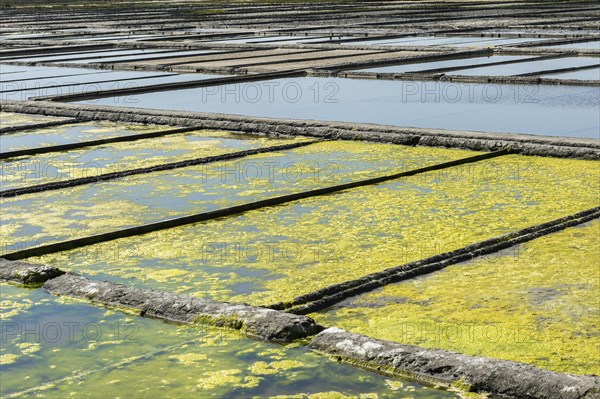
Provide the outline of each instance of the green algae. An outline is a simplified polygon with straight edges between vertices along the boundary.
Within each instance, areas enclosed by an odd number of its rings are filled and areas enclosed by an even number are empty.
[[[344,182],[391,172],[411,169],[472,155],[469,151],[435,149],[423,147],[416,148],[386,144],[351,142],[324,142],[288,151],[257,155],[234,161],[222,162],[124,178],[118,180],[10,198],[0,199],[4,225],[10,225],[1,237],[4,253],[29,246],[109,231],[178,216],[206,211],[271,197]],[[223,147],[266,146],[289,141],[262,137],[238,141],[228,140]]]
[[[472,355],[491,357],[524,362],[555,371],[582,374],[600,374],[597,357],[591,355],[600,351],[600,337],[597,332],[600,313],[600,272],[597,266],[600,262],[600,222],[596,221],[588,225],[569,229],[524,244],[515,249],[448,268],[434,274],[392,285],[348,301],[332,310],[313,315],[319,322],[340,327],[350,331],[397,342],[457,351]]]
[[[225,154],[248,149],[265,147],[271,145],[300,141],[303,139],[272,139],[264,137],[249,138],[231,133],[225,132],[199,130],[192,133],[185,133],[150,139],[103,145],[60,153],[41,154],[33,157],[19,157],[2,163],[2,189],[9,189],[87,177],[133,169],[149,167],[165,163]]]
[[[28,290],[2,283],[0,289],[2,300],[29,301],[34,305],[3,321],[0,355],[0,395],[7,398],[18,397],[62,398],[67,397],[137,397],[148,396],[173,397],[217,397],[221,398],[256,397],[309,397],[327,392],[353,397],[395,398],[398,394],[389,387],[388,378],[336,363],[294,345],[284,346],[251,340],[236,332],[209,327],[178,326],[98,308],[76,300],[52,297],[39,290]],[[415,388],[414,399],[453,398],[454,394],[412,384]],[[60,339],[56,339],[56,331],[60,331]],[[11,330],[15,326],[23,330]]]
[[[314,352],[330,357],[335,362],[349,364],[355,367],[370,371],[376,372],[383,375],[405,379],[412,382],[418,382],[422,384],[428,384],[433,387],[450,391],[455,393],[461,398],[468,393],[470,386],[457,382],[453,383],[449,381],[443,381],[438,378],[434,378],[419,374],[419,375],[391,366],[382,366],[372,362],[355,360],[357,359],[323,353],[319,351]],[[415,386],[396,379],[390,379],[385,381],[391,391],[415,392]],[[475,399],[484,398],[484,396],[479,396],[468,399]]]
[[[314,197],[282,206],[266,208],[241,215],[153,233],[39,258],[34,260],[99,278],[219,300],[243,301],[259,305],[291,300],[295,297],[329,285],[454,249],[508,232],[527,227],[597,206],[599,202],[597,190],[590,189],[590,182],[597,181],[600,173],[597,162],[514,156],[509,156],[445,171],[433,172],[375,186],[365,187],[323,197]],[[159,279],[152,274],[163,271]]]
[[[22,149],[43,147],[55,145],[76,143],[81,142],[109,138],[161,131],[173,129],[173,127],[161,125],[127,124],[104,121],[92,121],[90,122],[69,124],[51,128],[35,129],[12,133],[8,135],[3,136],[0,146],[3,152],[13,151]],[[32,160],[38,159],[33,156]]]
[[[204,316],[199,316],[192,321],[195,323],[205,325],[210,325],[220,327],[228,328],[238,330],[242,330],[244,326],[242,320],[237,317],[233,316],[221,316],[217,317],[213,316],[203,315]]]
[[[33,301],[32,301],[27,297],[27,293],[24,289],[22,292],[17,292],[15,289],[15,292],[11,292],[10,298],[5,296],[0,297],[0,320],[6,320],[28,309],[34,305]]]
[[[4,355],[0,355],[0,365],[6,365],[14,363],[19,357],[18,355],[12,354],[2,354]]]

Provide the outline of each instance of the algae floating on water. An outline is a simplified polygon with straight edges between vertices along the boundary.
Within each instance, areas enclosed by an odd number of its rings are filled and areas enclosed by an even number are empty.
[[[22,196],[15,198],[2,198],[0,202],[4,217],[3,224],[18,226],[2,238],[6,253],[11,248],[17,248],[114,230],[187,214],[207,211],[257,200],[399,171],[404,171],[472,155],[469,151],[400,146],[388,144],[349,142],[322,142],[305,147],[284,151],[260,154],[245,158],[129,177],[117,180]],[[301,141],[306,138],[272,138],[261,136],[221,136],[218,143],[210,151],[231,152],[248,148],[264,147]],[[117,170],[134,168],[146,161],[136,156],[127,167],[116,163]],[[29,170],[20,173],[14,170],[11,176],[20,180],[27,179]],[[84,168],[77,173],[95,173],[95,169]]]
[[[52,128],[34,129],[10,134],[2,137],[0,148],[3,152],[13,151],[23,149],[74,143],[130,135],[173,129],[168,126],[158,125],[126,124],[121,124],[112,122],[100,121],[93,121],[95,122],[75,123]],[[40,122],[44,122],[43,118]]]
[[[596,353],[600,345],[600,338],[597,333],[597,322],[600,315],[600,271],[597,266],[600,260],[600,222],[596,221],[584,226],[572,228],[540,238],[508,250],[449,267],[439,272],[387,286],[337,305],[333,309],[312,315],[320,322],[377,338],[428,347],[446,349],[472,355],[490,357],[524,362],[555,371],[579,374],[600,374],[598,362],[589,353]]]
[[[14,127],[32,124],[37,123],[41,123],[57,121],[61,120],[66,118],[28,114],[14,113],[2,111],[0,113],[0,127],[4,128],[7,127]],[[2,142],[4,142],[9,136],[2,137]],[[4,146],[2,148],[4,151]]]
[[[133,169],[149,167],[166,163],[218,155],[266,146],[274,141],[263,138],[247,139],[242,140],[234,134],[223,132],[198,130],[200,131],[184,133],[149,139],[102,145],[59,153],[53,153],[19,157],[3,162],[1,177],[3,190],[61,181]],[[275,141],[279,144],[298,141],[298,139],[283,139]]]
[[[598,193],[589,189],[588,182],[599,179],[598,162],[519,156],[515,155],[425,174],[321,197],[315,197],[277,207],[270,207],[236,216],[214,220],[92,246],[35,259],[36,262],[51,264],[97,278],[220,300],[248,302],[259,305],[291,300],[295,297],[333,284],[465,246],[482,240],[588,209],[599,205]]]
[[[398,393],[390,388],[389,382],[411,388],[410,393],[416,399],[456,398],[455,394],[425,387],[419,384],[366,372],[310,352],[306,348],[295,345],[282,346],[248,339],[237,332],[209,327],[179,326],[99,308],[79,301],[51,296],[40,290],[29,290],[0,282],[1,311],[11,311],[10,315],[2,318],[2,345],[0,349],[0,396],[5,397],[97,397],[97,387],[101,387],[104,397],[129,397],[164,394],[175,397],[274,397],[280,395],[300,397],[317,397],[328,392],[339,397],[361,397],[396,398]]]

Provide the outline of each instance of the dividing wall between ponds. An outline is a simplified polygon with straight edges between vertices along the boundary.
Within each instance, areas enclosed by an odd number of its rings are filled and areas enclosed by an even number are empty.
[[[479,241],[586,210],[598,205],[597,195],[586,188],[586,183],[598,178],[598,169],[595,161],[576,161],[514,156],[505,156],[439,172],[435,171],[376,185],[349,190],[328,196],[303,199],[280,206],[265,207],[221,218],[88,246],[39,258],[35,262],[54,265],[63,269],[151,288],[216,299],[242,301],[258,305],[292,301],[295,297],[335,284],[424,258],[423,254],[453,251]],[[46,243],[59,241],[55,235],[88,236],[93,230],[104,233],[117,223],[136,224],[130,220],[142,211],[127,217],[119,209],[111,210],[111,218],[104,221],[72,211],[80,208],[67,205],[51,208],[46,217],[38,220],[30,219],[30,226],[15,225],[9,238],[13,244],[44,239]],[[4,202],[3,210],[11,209],[15,221],[37,203],[53,203],[47,196],[36,196]],[[185,205],[170,206],[159,201],[157,212],[172,211]],[[57,251],[81,246],[76,239],[71,247],[57,242]],[[349,221],[346,214],[354,208],[362,210]],[[81,226],[82,232],[72,229],[73,222]],[[103,203],[95,205],[106,215]],[[138,210],[144,205],[132,199]],[[90,199],[83,198],[83,210]],[[34,247],[29,255],[35,255],[38,249]],[[60,217],[66,210],[68,218]]]
[[[390,81],[305,77],[275,78],[260,82],[231,82],[216,86],[194,88],[135,94],[137,102],[132,107],[170,111],[204,112],[284,119],[292,118],[357,123],[368,123],[398,126],[497,133],[514,133],[568,137],[596,138],[600,127],[597,116],[600,94],[595,87],[501,84],[413,81]],[[115,92],[113,97],[92,99],[92,105],[109,106],[119,102],[119,93]],[[83,105],[91,104],[76,97],[63,98]]]
[[[79,116],[94,120],[108,120],[119,122],[152,123],[257,134],[285,134],[312,137],[385,142],[400,144],[467,149],[479,151],[488,151],[506,148],[518,154],[589,159],[600,159],[600,144],[594,139],[503,133],[499,134],[468,131],[458,131],[439,129],[390,126],[379,126],[371,124],[289,119],[280,119],[204,113],[198,112],[165,111],[133,108],[71,104],[38,101],[34,102],[23,102],[7,101],[2,103],[0,110],[38,114],[50,114],[58,116]]]
[[[262,397],[293,396],[307,398],[354,396],[388,399],[397,398],[399,392],[406,392],[416,399],[459,399],[457,394],[433,388],[410,380],[388,377],[336,362],[312,352],[298,343],[283,345],[250,339],[244,334],[232,329],[205,325],[181,325],[133,316],[131,312],[124,312],[93,306],[79,299],[52,296],[43,291],[18,287],[2,282],[0,286],[2,323],[3,351],[0,355],[0,394],[4,397],[13,398],[37,396],[62,397],[86,397],[101,387],[104,396],[125,397],[172,395],[180,397],[205,397],[212,394],[221,397]]]
[[[558,372],[582,374],[598,374],[598,364],[589,354],[594,352],[600,343],[600,339],[594,332],[599,310],[597,294],[600,275],[598,268],[591,266],[598,262],[600,222],[596,219],[583,224],[543,236],[495,254],[473,258],[434,273],[392,284],[339,303],[328,310],[311,314],[320,322],[339,326],[352,332],[401,343],[455,351],[471,355],[491,357],[522,362]]]
[[[593,376],[563,374],[535,368],[529,365],[496,359],[470,356],[454,352],[403,345],[346,332],[337,328],[329,328],[316,336],[309,344],[310,349],[333,356],[339,362],[346,362],[389,375],[406,377],[463,393],[469,392],[499,394],[521,397],[527,393],[527,397],[538,399],[570,399],[593,398],[600,388],[600,378]],[[44,290],[52,294],[87,299],[97,304],[128,311],[139,311],[141,316],[186,323],[206,323],[227,328],[240,329],[246,333],[268,340],[285,341],[304,336],[312,336],[324,329],[310,319],[261,308],[253,308],[246,305],[223,303],[173,295],[164,292],[139,290],[106,282],[93,282],[83,277],[62,272],[55,269],[13,262],[0,261],[0,279],[21,282],[45,282]],[[5,354],[2,359],[4,364],[14,363],[21,356],[14,354]],[[54,383],[39,389],[52,389],[69,380],[57,379]],[[24,349],[34,348],[36,353],[42,349],[40,344],[17,346]],[[18,337],[18,329],[11,329],[10,334]],[[9,316],[20,315],[17,307]],[[129,366],[129,362],[122,362],[119,367]],[[142,359],[133,357],[136,362]],[[22,351],[26,355],[31,351]]]

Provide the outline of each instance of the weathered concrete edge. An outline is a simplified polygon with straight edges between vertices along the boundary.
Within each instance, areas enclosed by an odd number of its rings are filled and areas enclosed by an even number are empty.
[[[0,259],[0,280],[24,283],[30,281],[27,276],[35,275],[36,283],[45,282],[42,289],[53,295],[74,297],[107,307],[139,312],[140,316],[153,318],[165,321],[189,324],[199,323],[240,330],[250,336],[271,342],[285,342],[315,336],[309,345],[310,350],[336,357],[341,361],[384,374],[411,378],[429,384],[490,393],[496,397],[536,399],[591,399],[600,397],[600,379],[596,376],[563,374],[540,369],[530,365],[496,359],[470,356],[458,353],[394,343],[347,332],[335,327],[326,330],[309,318],[245,304],[220,302],[157,291],[140,289],[104,281],[95,282],[76,274],[63,272],[53,267],[29,264]]]
[[[51,294],[86,299],[92,302],[106,306],[139,311],[140,315],[167,321],[191,324],[200,323],[241,330],[248,335],[268,341],[279,342],[288,342],[313,335],[324,329],[308,317],[290,317],[283,312],[257,307],[242,303],[219,302],[206,299],[173,294],[167,292],[141,289],[105,281],[96,282],[72,273],[67,273],[57,278],[49,280],[44,284],[43,289]]]
[[[192,127],[249,133],[297,135],[331,139],[358,140],[462,149],[480,151],[493,151],[505,148],[524,155],[533,155],[553,157],[587,159],[600,159],[600,140],[591,139],[504,133],[491,133],[391,126],[385,125],[325,121],[282,119],[196,112],[151,110],[146,109],[35,101],[4,101],[0,106],[0,110],[16,112],[60,116],[78,117],[95,120],[109,120],[115,122],[130,122]]]
[[[51,266],[30,264],[0,259],[0,279],[25,285],[43,285],[43,289],[50,294],[72,297],[91,301],[92,303],[119,309],[139,312],[140,316],[144,316],[171,322],[190,324],[199,323],[240,330],[246,334],[266,341],[281,342],[288,342],[314,335],[324,329],[309,317],[293,315],[287,313],[240,303],[219,302],[201,298],[172,294],[167,292],[141,289],[105,281],[92,281],[82,276],[72,273],[68,273]]]
[[[338,361],[342,361],[371,370],[386,374],[411,378],[420,381],[448,388],[452,387],[479,393],[489,393],[493,397],[527,399],[591,399],[600,397],[600,377],[590,375],[576,375],[554,372],[526,364],[498,359],[471,356],[455,352],[437,349],[432,349],[381,340],[358,334],[348,332],[332,326],[315,336],[309,345],[310,350],[336,357]]]
[[[389,80],[404,81],[434,81],[442,83],[450,83],[454,82],[467,83],[492,84],[515,84],[538,85],[538,84],[551,85],[588,86],[600,86],[600,82],[595,80],[584,80],[566,79],[546,78],[534,75],[526,76],[497,76],[483,75],[479,76],[463,75],[447,75],[443,73],[386,73],[378,72],[335,70],[317,69],[319,70],[310,71],[308,75],[315,77],[333,77],[353,79]]]
[[[7,281],[24,285],[40,285],[51,279],[58,277],[66,273],[52,266],[28,264],[28,263],[6,260],[0,257],[0,280]]]

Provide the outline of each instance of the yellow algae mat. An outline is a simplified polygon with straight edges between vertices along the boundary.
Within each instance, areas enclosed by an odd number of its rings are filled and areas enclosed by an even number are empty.
[[[474,153],[466,151],[355,142],[323,142],[291,150],[256,155],[239,159],[126,177],[121,179],[57,190],[0,199],[3,221],[2,241],[7,252],[34,243],[40,244],[85,236],[157,221],[162,219],[202,212],[258,200],[390,173],[403,171],[469,156]],[[202,137],[199,133],[187,135],[189,139],[199,143],[196,149],[190,144],[179,160],[205,155],[213,155],[253,148],[259,148],[305,140],[304,138],[276,139],[258,136],[241,136],[225,133]],[[126,163],[122,162],[125,151],[110,152],[109,148],[95,150],[96,155],[106,159],[90,158],[77,161],[78,167],[64,167],[73,177],[94,176],[104,171],[122,171],[146,165],[154,158],[145,160],[134,156]],[[15,168],[16,181],[8,181],[5,185],[18,184],[28,186],[36,170]],[[170,147],[165,145],[162,150],[153,143],[149,151],[163,156],[177,157],[176,152],[169,153]],[[55,182],[54,173],[39,179],[35,183]],[[56,154],[50,166],[62,164],[58,160],[73,161]],[[116,158],[110,158],[111,154],[121,154]]]
[[[284,139],[274,139],[258,136],[249,137],[226,132],[198,130],[190,132],[127,142],[105,144],[66,152],[41,154],[33,156],[22,156],[3,161],[3,170],[2,177],[3,189],[11,189],[88,177],[140,168],[152,167],[161,164],[219,155],[256,148],[260,148],[296,142],[305,140],[296,138]],[[155,129],[148,129],[149,132],[159,131]]]
[[[237,331],[199,326],[180,326],[100,308],[82,301],[54,297],[39,290],[30,290],[0,282],[0,315],[2,322],[3,342],[0,354],[0,394],[3,398],[20,397],[97,397],[98,391],[94,387],[102,387],[102,397],[155,397],[167,392],[173,397],[226,397],[257,398],[276,397],[299,398],[371,398],[392,399],[404,394],[420,399],[457,398],[453,393],[435,390],[416,383],[365,372],[351,366],[337,363],[324,356],[313,353],[299,343],[284,346],[249,339]]]
[[[3,152],[9,152],[32,148],[46,147],[56,145],[78,143],[88,141],[133,135],[174,129],[173,127],[161,125],[124,124],[105,121],[93,121],[91,122],[76,122],[63,125],[57,127],[37,128],[7,134],[2,137],[1,147]],[[29,157],[26,159],[36,160],[39,155],[35,157]]]
[[[515,156],[508,156],[461,167],[415,176],[375,186],[364,187],[326,196],[312,198],[234,216],[124,239],[48,256],[34,260],[89,275],[135,285],[223,300],[247,301],[253,304],[267,304],[284,301],[317,289],[422,258],[581,211],[598,205],[597,191],[590,188],[590,182],[598,180],[598,162]]]
[[[600,313],[600,221],[595,221],[584,226],[572,228],[537,239],[506,251],[447,268],[433,274],[390,285],[378,290],[344,302],[327,311],[314,315],[319,322],[328,325],[335,325],[350,331],[401,343],[457,351],[462,353],[524,362],[555,371],[582,374],[600,374],[597,358],[592,355],[600,350],[600,336],[597,331]]]
[[[69,118],[45,116],[30,114],[25,114],[6,112],[0,112],[0,128],[9,127],[15,127],[23,125],[27,125],[37,123],[53,122]]]

